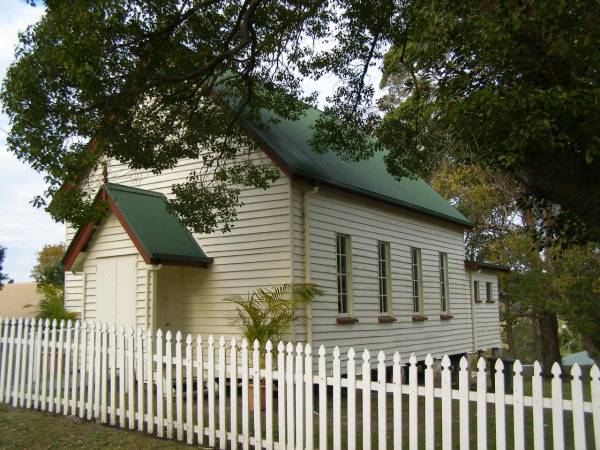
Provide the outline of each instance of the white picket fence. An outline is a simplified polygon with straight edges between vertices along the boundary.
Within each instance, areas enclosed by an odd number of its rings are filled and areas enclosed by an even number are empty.
[[[372,365],[369,350],[364,350],[358,359],[352,348],[342,360],[338,347],[329,355],[322,346],[314,357],[310,345],[279,343],[275,350],[269,342],[264,350],[242,341],[196,337],[151,331],[108,328],[106,324],[80,322],[54,323],[22,319],[0,320],[0,400],[15,406],[63,414],[166,437],[216,448],[316,449],[382,449],[453,448],[467,449],[546,448],[563,449],[571,445],[577,450],[600,446],[600,371],[595,365],[584,382],[579,365],[572,366],[570,382],[562,380],[559,365],[552,367],[551,397],[545,397],[540,365],[535,362],[530,395],[526,395],[522,364],[515,362],[512,394],[506,393],[502,361],[495,362],[495,374],[489,374],[485,359],[479,359],[474,374],[476,389],[471,389],[471,372],[466,358],[461,359],[457,387],[453,389],[450,358],[442,357],[439,387],[433,368],[433,357],[427,356],[423,384],[418,383],[418,364],[413,354],[408,360],[408,380],[402,380],[405,363],[396,352],[389,361],[381,351]],[[495,379],[493,393],[487,388],[490,375]],[[570,387],[570,396],[563,395],[563,387]],[[390,380],[385,366],[392,366]]]

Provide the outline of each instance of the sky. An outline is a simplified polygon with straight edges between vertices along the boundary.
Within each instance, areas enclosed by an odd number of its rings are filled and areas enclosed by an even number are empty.
[[[31,280],[30,273],[36,262],[36,254],[47,244],[63,243],[65,239],[65,228],[63,224],[57,223],[42,209],[35,209],[30,202],[35,196],[44,192],[43,174],[38,173],[20,161],[6,149],[6,134],[10,127],[7,117],[0,113],[0,245],[7,248],[3,271],[16,282],[26,282]],[[23,0],[0,0],[0,77],[4,78],[7,69],[14,58],[14,52],[18,39],[18,33],[37,21],[43,15],[43,8],[38,1],[38,7],[31,7]],[[324,104],[325,97],[333,90],[336,83],[335,78],[329,77],[316,81],[307,80],[303,85],[307,92],[319,91],[319,104]],[[370,77],[377,83],[380,77],[379,70],[369,70]]]
[[[0,245],[7,248],[3,272],[8,274],[16,282],[26,282],[30,280],[30,272],[36,261],[36,253],[46,244],[65,242],[65,230],[62,224],[55,223],[45,211],[33,207],[30,203],[34,196],[44,191],[43,174],[37,173],[6,150],[6,132],[10,129],[6,115],[0,115]],[[14,56],[14,51],[18,38],[18,32],[37,21],[43,13],[43,8],[29,6],[22,0],[0,0],[0,77],[3,77]]]

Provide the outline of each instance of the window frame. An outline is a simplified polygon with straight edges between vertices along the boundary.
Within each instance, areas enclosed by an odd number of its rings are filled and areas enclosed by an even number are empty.
[[[352,306],[352,249],[351,238],[349,235],[342,233],[336,233],[336,278],[337,290],[336,294],[337,302],[337,313],[339,317],[351,317],[353,311]],[[345,277],[345,292],[340,292],[341,283],[342,277]],[[344,254],[340,253],[340,240],[344,238],[344,247],[343,245]],[[342,272],[343,268],[341,262],[341,257],[345,257],[345,272]],[[343,300],[345,294],[345,308],[340,307],[344,305]]]
[[[412,310],[413,316],[424,316],[424,306],[422,274],[422,260],[421,249],[416,247],[410,247],[410,254],[411,276],[411,288]],[[415,293],[415,287],[419,291]],[[418,309],[414,307],[418,305]],[[416,255],[416,261],[414,260]]]
[[[489,281],[486,281],[486,303],[494,303],[493,288],[493,283]]]
[[[482,303],[481,298],[480,285],[480,281],[478,280],[473,280],[473,301],[476,303]]]
[[[449,314],[450,312],[449,278],[448,271],[448,254],[444,252],[439,252],[438,263],[439,261],[440,293],[440,308],[441,314]]]
[[[377,241],[377,262],[378,298],[379,316],[387,317],[392,315],[392,299],[391,266],[391,252],[390,243],[385,241]],[[385,293],[382,293],[383,287],[385,287]],[[382,305],[385,305],[385,311],[383,311]],[[386,273],[382,274],[382,266],[385,272]],[[383,249],[383,253],[384,259],[382,259],[382,247]]]

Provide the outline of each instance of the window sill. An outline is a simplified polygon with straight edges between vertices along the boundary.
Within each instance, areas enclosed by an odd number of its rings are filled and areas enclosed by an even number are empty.
[[[353,324],[359,322],[359,321],[357,318],[345,316],[343,317],[337,317],[336,319],[336,323],[339,324]]]
[[[397,321],[397,318],[390,316],[379,316],[378,318],[378,322],[381,323],[392,323]]]
[[[413,315],[412,317],[412,321],[415,322],[420,322],[428,320],[428,317],[423,315]]]
[[[443,320],[449,320],[453,318],[454,318],[454,316],[449,314],[440,314],[440,319]]]
[[[485,303],[491,304],[495,303],[495,300],[490,300],[492,301],[486,301]]]
[[[474,303],[480,304],[483,303],[481,300],[474,300]]]

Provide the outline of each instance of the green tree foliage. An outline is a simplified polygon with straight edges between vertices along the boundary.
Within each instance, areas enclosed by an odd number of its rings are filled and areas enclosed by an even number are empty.
[[[0,289],[2,289],[4,285],[4,282],[8,280],[9,276],[5,273],[4,274],[4,269],[3,267],[6,255],[6,247],[0,246]]]
[[[597,125],[600,121],[600,54],[597,50],[600,43],[600,12],[595,1],[578,0],[566,2],[547,0],[527,2],[496,2],[484,0],[432,2],[417,0],[408,2],[406,38],[396,43],[386,56],[384,85],[391,87],[391,93],[382,103],[386,113],[377,133],[390,152],[388,158],[392,172],[400,175],[406,170],[427,176],[441,159],[448,157],[456,161],[503,171],[518,181],[523,190],[519,200],[527,205],[547,208],[544,230],[564,243],[572,241],[600,240],[600,223],[597,212],[600,208],[600,130]]]
[[[41,251],[37,254],[37,263],[32,270],[31,275],[38,286],[50,284],[56,286],[64,286],[64,269],[62,264],[62,260],[64,253],[64,245],[62,244],[55,244],[45,245]]]
[[[269,289],[260,288],[244,297],[238,295],[226,298],[225,301],[233,303],[236,309],[236,316],[232,322],[235,326],[239,326],[244,337],[252,344],[256,339],[262,349],[269,339],[274,343],[282,338],[294,321],[302,322],[303,318],[297,312],[316,297],[323,295],[323,291],[313,284],[294,283],[275,286]]]

